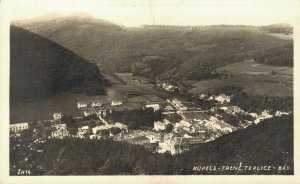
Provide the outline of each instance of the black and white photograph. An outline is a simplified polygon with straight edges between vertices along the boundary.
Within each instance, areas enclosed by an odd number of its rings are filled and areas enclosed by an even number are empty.
[[[294,56],[295,22],[297,1],[277,0],[269,1],[251,0],[232,0],[228,1],[208,0],[190,1],[170,0],[73,0],[11,0],[0,2],[4,4],[8,19],[9,63],[9,75],[7,117],[6,130],[0,132],[7,132],[8,158],[7,172],[11,177],[26,176],[96,176],[179,175],[196,176],[201,180],[202,175],[247,175],[251,178],[257,175],[282,175],[295,176],[294,84]]]

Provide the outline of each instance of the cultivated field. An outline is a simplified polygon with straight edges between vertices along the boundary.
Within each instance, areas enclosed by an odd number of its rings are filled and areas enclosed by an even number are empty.
[[[226,65],[225,67],[221,67],[216,70],[219,72],[224,71],[228,71],[229,75],[227,78],[207,80],[197,81],[186,81],[187,83],[192,85],[194,87],[188,91],[195,94],[204,93],[215,88],[226,85],[236,85],[240,86],[249,94],[257,95],[280,96],[293,96],[293,67],[277,67],[260,64],[256,63],[252,60],[242,62]],[[272,69],[276,73],[272,75]]]

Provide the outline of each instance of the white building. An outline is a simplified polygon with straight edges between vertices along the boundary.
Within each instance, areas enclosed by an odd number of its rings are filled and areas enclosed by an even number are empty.
[[[101,107],[102,105],[103,104],[99,101],[93,101],[92,103],[92,107]]]
[[[117,106],[122,105],[122,101],[118,101],[114,100],[116,101],[113,100],[111,103],[111,106]]]
[[[61,139],[65,137],[69,136],[69,130],[68,132],[66,124],[58,124],[54,126],[56,129],[55,131],[51,133],[52,137],[53,138],[57,138]]]
[[[160,108],[159,104],[148,104],[147,103],[146,108],[151,108],[155,111],[159,110]]]
[[[29,127],[27,122],[22,123],[12,124],[9,126],[11,132],[17,133],[23,130],[28,129],[28,127]]]
[[[279,111],[277,110],[275,114],[275,116],[289,115],[291,113]]]
[[[77,105],[78,109],[85,108],[89,105],[88,104],[87,102],[78,102]]]
[[[226,94],[222,94],[218,96],[214,99],[217,101],[222,104],[227,103],[229,103],[231,99],[231,97],[229,96],[224,95]]]
[[[63,117],[63,113],[61,112],[56,112],[54,113],[53,114],[54,121],[55,119],[56,121],[61,119]]]
[[[189,121],[185,120],[181,120],[179,123],[183,126],[185,127],[189,127],[188,128],[192,126],[192,125]]]
[[[160,121],[156,121],[155,123],[154,121],[154,130],[158,131],[163,130],[165,130],[166,126],[166,124]]]
[[[89,130],[89,126],[82,126],[84,127],[79,127],[77,132],[77,136],[80,138],[84,138],[84,136]]]
[[[86,118],[86,116],[89,116],[95,113],[91,110],[87,110],[83,112],[83,114]]]
[[[182,102],[181,101],[177,99],[173,99],[172,102],[175,106],[179,107]]]
[[[170,84],[164,83],[162,84],[162,88],[168,91],[173,91],[175,87],[175,86]]]

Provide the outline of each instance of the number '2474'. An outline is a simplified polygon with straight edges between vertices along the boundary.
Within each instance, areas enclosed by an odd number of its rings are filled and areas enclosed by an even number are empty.
[[[31,171],[30,170],[26,170],[18,169],[17,175],[31,175]]]

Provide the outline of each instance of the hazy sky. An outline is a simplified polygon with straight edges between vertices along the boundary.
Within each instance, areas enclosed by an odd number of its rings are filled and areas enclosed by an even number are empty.
[[[9,9],[11,19],[24,19],[55,12],[67,15],[77,12],[84,12],[92,15],[95,17],[108,20],[115,23],[128,26],[137,26],[143,24],[157,24],[180,25],[200,25],[223,24],[236,24],[263,25],[275,23],[292,23],[295,16],[295,9],[297,4],[296,0],[196,0],[198,1],[190,0],[7,0],[7,4]]]

